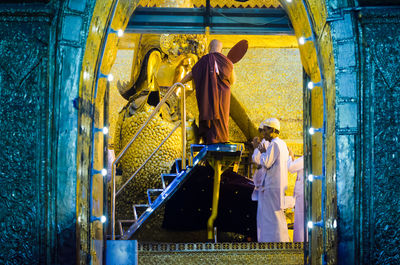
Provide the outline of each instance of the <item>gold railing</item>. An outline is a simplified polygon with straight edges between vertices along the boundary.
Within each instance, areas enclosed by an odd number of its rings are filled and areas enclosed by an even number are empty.
[[[125,146],[118,155],[113,162],[111,172],[112,172],[111,179],[112,190],[111,193],[111,229],[112,234],[111,236],[112,240],[115,240],[115,203],[116,197],[123,189],[136,175],[140,170],[150,159],[158,150],[161,146],[173,133],[177,129],[179,125],[175,127],[172,131],[163,141],[150,156],[123,185],[116,193],[116,165],[121,159],[138,136],[158,112],[177,88],[182,88],[176,92],[180,94],[181,100],[181,117],[182,139],[182,162],[181,166],[182,170],[186,168],[186,113],[185,86],[181,83],[174,83],[168,90],[165,95],[159,103],[155,108],[151,114],[131,139]]]

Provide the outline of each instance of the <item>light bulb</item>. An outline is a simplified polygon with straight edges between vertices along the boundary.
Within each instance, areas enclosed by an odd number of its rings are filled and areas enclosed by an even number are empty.
[[[107,174],[107,169],[103,168],[101,171],[101,174],[104,176],[108,175]]]
[[[305,43],[305,38],[304,37],[300,37],[299,40],[299,44],[302,45]]]
[[[309,129],[309,134],[312,135],[315,133],[315,129],[312,127],[310,128]]]
[[[100,221],[103,223],[105,223],[107,219],[104,215],[102,217],[101,215]]]
[[[107,80],[111,82],[111,80],[112,82],[114,78],[112,74],[110,74],[107,76]]]
[[[118,37],[122,37],[124,33],[125,32],[121,29],[120,28],[117,32]]]
[[[88,72],[85,71],[83,75],[83,77],[85,80],[89,79],[90,76]]]
[[[311,174],[309,174],[308,177],[308,181],[312,182],[314,178],[315,177]]]
[[[313,222],[311,221],[310,220],[307,224],[308,228],[311,229],[313,228]]]
[[[108,131],[108,127],[104,127],[102,130],[103,134],[106,134],[104,135],[108,134],[109,130]]]

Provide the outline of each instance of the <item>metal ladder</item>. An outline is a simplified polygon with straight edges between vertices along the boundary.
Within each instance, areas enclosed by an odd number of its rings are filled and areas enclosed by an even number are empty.
[[[120,239],[127,240],[136,232],[140,229],[140,228],[152,214],[171,198],[174,194],[192,174],[194,168],[202,161],[207,160],[214,167],[218,166],[220,170],[215,170],[212,214],[208,222],[208,237],[211,241],[215,236],[213,224],[217,214],[218,208],[219,186],[220,176],[224,167],[233,166],[236,172],[239,165],[241,154],[244,148],[243,144],[216,144],[212,145],[191,145],[191,155],[189,158],[189,165],[181,170],[182,159],[175,160],[176,173],[165,174],[161,174],[162,189],[147,189],[148,204],[133,204],[134,219],[130,220],[118,220]],[[130,227],[125,232],[122,223],[131,223]],[[141,210],[139,215],[137,210]]]

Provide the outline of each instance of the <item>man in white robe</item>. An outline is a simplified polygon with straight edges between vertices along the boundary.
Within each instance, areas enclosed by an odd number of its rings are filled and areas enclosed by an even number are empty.
[[[253,156],[253,162],[263,167],[265,171],[264,177],[261,180],[258,190],[257,229],[258,242],[290,242],[284,209],[288,207],[285,204],[285,192],[288,182],[288,171],[287,166],[289,153],[286,143],[278,137],[280,128],[280,124],[277,119],[272,118],[264,121],[263,123],[264,139],[270,142],[269,146],[265,149],[261,145],[257,147]]]
[[[252,177],[255,187],[255,188],[252,194],[252,200],[257,202],[258,198],[258,192],[261,187],[262,182],[265,174],[265,169],[260,165],[256,165],[257,167]],[[264,128],[263,122],[261,122],[258,130],[260,134],[262,139],[260,143],[260,137],[254,137],[252,144],[255,149],[254,150],[252,158],[254,161],[254,156],[260,151],[256,148],[260,146],[262,148],[267,149],[269,142],[264,139],[263,134],[263,126]]]
[[[297,172],[297,177],[294,190],[295,206],[294,228],[293,237],[293,242],[304,242],[304,169],[304,159],[302,155],[300,158],[295,159],[293,154],[289,149],[290,156],[288,162],[288,168],[289,172],[293,173]]]

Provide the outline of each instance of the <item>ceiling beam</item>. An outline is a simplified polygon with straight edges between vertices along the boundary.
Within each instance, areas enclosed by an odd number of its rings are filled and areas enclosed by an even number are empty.
[[[131,17],[126,30],[129,33],[171,33],[194,34],[204,34],[208,25],[210,34],[245,35],[295,35],[290,22],[285,12],[282,8],[209,8],[156,8],[138,7]]]

